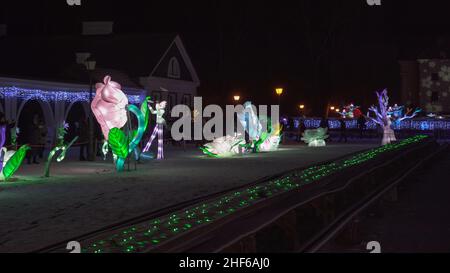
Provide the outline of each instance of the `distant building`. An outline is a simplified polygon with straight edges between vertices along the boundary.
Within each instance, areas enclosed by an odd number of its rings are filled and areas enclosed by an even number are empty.
[[[408,44],[402,53],[403,60],[399,61],[401,77],[402,101],[407,104],[421,107],[425,112],[432,113],[450,114],[450,59],[447,58],[447,50],[450,43],[450,38],[445,37],[441,37],[437,39],[431,38],[425,39],[420,39],[416,41],[417,47],[412,47]]]
[[[446,59],[422,59],[415,61],[401,61],[402,89],[403,100],[408,104],[420,105],[426,112],[441,113],[450,113],[450,60]]]

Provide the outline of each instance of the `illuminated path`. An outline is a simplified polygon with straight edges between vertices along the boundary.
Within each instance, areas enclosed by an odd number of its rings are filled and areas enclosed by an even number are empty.
[[[65,162],[53,165],[52,174],[56,176],[45,180],[37,178],[43,173],[43,166],[26,166],[18,172],[18,176],[31,172],[35,177],[24,178],[28,181],[4,184],[0,184],[0,252],[21,252],[30,251],[90,232],[115,223],[188,200],[249,183],[262,178],[289,170],[310,165],[376,146],[373,142],[372,144],[353,144],[333,145],[323,148],[310,148],[302,146],[289,146],[277,152],[251,155],[229,159],[207,159],[197,150],[191,149],[185,152],[181,150],[167,149],[167,160],[138,165],[138,171],[118,175],[113,171],[114,166],[105,163]],[[78,173],[76,177],[69,173]]]

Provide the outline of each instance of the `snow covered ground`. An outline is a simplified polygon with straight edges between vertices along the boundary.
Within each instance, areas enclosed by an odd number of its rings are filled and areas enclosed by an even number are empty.
[[[360,144],[332,144],[326,147],[318,148],[289,145],[275,152],[249,155],[225,159],[205,158],[198,149],[189,148],[185,151],[181,148],[171,148],[166,151],[166,160],[150,162],[138,165],[138,170],[119,174],[115,173],[113,164],[101,161],[93,162],[82,162],[70,160],[54,164],[51,170],[52,177],[45,179],[41,177],[44,171],[44,164],[34,165],[24,165],[15,176],[19,179],[14,182],[0,182],[0,252],[28,252],[84,234],[112,224],[191,199],[255,181],[260,178],[331,159],[350,153],[374,147],[378,142]]]

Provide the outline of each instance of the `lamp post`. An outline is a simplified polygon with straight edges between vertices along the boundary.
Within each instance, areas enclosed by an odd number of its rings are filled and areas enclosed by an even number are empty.
[[[283,88],[276,88],[275,91],[278,97],[278,103],[280,110],[281,108],[281,95],[283,94],[284,90]],[[281,113],[281,110],[280,111]]]
[[[305,105],[304,104],[300,104],[299,107],[300,112],[303,113],[305,108]]]
[[[299,106],[300,114],[304,116],[305,116],[304,109],[305,109],[305,105],[304,104],[300,104]]]
[[[240,96],[239,95],[235,95],[233,98],[236,103],[238,103],[240,100]]]
[[[330,111],[333,112],[335,111],[336,107],[332,105],[331,106],[328,102],[326,110],[326,117],[328,118]]]
[[[95,161],[95,157],[94,136],[93,115],[91,108],[91,106],[93,98],[93,72],[95,69],[96,65],[96,61],[92,58],[90,57],[85,61],[85,65],[88,72],[89,78],[89,83],[90,87],[89,92],[89,114],[88,119],[89,127],[88,138],[89,136],[88,143],[88,160],[91,161]]]

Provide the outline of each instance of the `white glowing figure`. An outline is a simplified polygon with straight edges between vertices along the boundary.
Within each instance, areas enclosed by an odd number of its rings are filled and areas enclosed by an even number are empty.
[[[156,115],[156,125],[150,139],[143,150],[143,153],[147,153],[150,148],[154,140],[158,135],[158,148],[157,159],[162,159],[164,158],[163,147],[163,129],[165,123],[165,119],[163,117],[165,113],[165,108],[168,102],[164,101],[160,103],[157,103],[155,107],[157,109],[153,109],[149,104],[149,109],[152,114]]]
[[[202,148],[204,152],[212,156],[219,157],[229,157],[241,153],[241,148],[240,144],[244,144],[245,142],[244,138],[240,134],[235,136],[226,136],[217,138],[212,142],[207,144]]]
[[[113,128],[121,128],[127,123],[127,112],[126,107],[129,103],[126,95],[121,90],[121,85],[113,81],[109,75],[104,78],[104,83],[96,83],[96,94],[91,105],[92,110],[97,120],[101,127],[105,139],[108,140],[109,132]]]
[[[4,167],[9,160],[16,152],[15,150],[8,150],[6,149],[8,148],[4,147],[3,146],[2,151],[4,155],[2,164],[4,165],[1,167]]]
[[[244,105],[244,111],[240,113],[237,114],[239,120],[243,128],[248,132],[250,140],[257,140],[261,137],[262,131],[262,127],[261,123],[256,114],[254,110],[254,107],[251,102],[246,102]]]
[[[311,147],[321,147],[326,146],[326,144],[325,140],[329,137],[327,134],[327,128],[318,128],[316,129],[306,130],[303,134],[302,140]]]

